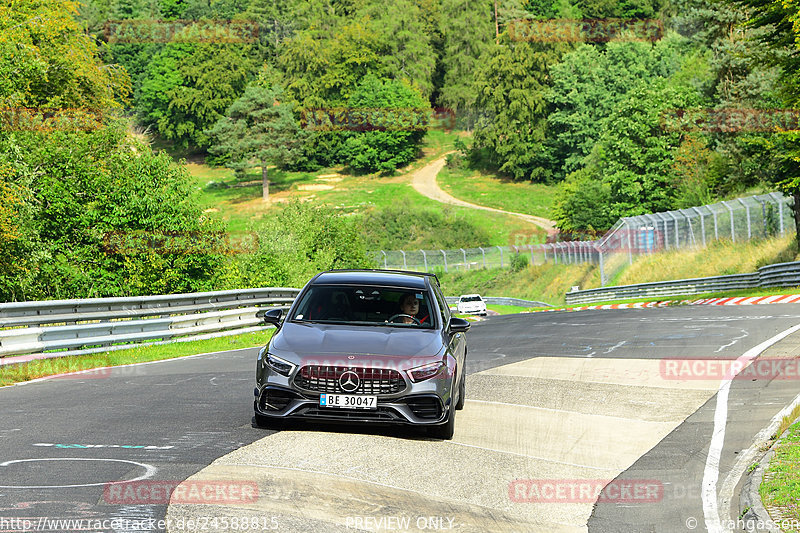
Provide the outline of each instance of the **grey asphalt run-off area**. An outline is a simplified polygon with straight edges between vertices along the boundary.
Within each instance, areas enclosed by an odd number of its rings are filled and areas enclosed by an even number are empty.
[[[759,306],[704,306],[544,313],[495,316],[474,324],[468,335],[467,404],[457,415],[455,439],[441,442],[411,429],[293,424],[279,431],[254,428],[251,423],[256,349],[240,350],[54,378],[0,389],[0,531],[23,531],[21,519],[59,531],[76,529],[51,527],[56,519],[106,520],[107,528],[90,531],[515,531],[666,532],[705,531],[708,512],[712,507],[721,520],[738,514],[738,459],[772,418],[798,395],[797,380],[776,376],[732,381],[727,395],[724,437],[720,441],[714,498],[702,497],[718,406],[720,379],[672,379],[664,376],[664,361],[672,358],[733,360],[800,322],[800,306],[779,304]],[[179,482],[187,479],[195,483],[223,482],[256,488],[257,498],[238,502],[120,502],[109,496],[109,483]],[[532,488],[566,484],[658,490],[649,497],[589,498],[584,494],[535,500]],[[767,350],[777,357],[797,357],[800,349],[798,334],[791,334]]]

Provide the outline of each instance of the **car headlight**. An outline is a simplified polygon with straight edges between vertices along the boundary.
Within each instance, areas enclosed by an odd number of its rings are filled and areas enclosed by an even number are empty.
[[[413,382],[420,382],[431,378],[437,375],[445,368],[445,364],[440,361],[427,364],[408,370],[409,376]]]
[[[297,366],[292,363],[274,355],[267,352],[266,357],[266,363],[271,369],[280,374],[285,376],[289,376],[295,368]]]

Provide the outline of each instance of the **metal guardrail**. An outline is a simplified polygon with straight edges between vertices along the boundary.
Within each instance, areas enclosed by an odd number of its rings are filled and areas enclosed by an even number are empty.
[[[0,329],[0,344],[0,365],[4,362],[3,356],[26,354],[40,354],[34,358],[48,358],[115,350],[167,341],[195,340],[209,334],[219,335],[257,331],[268,328],[256,315],[260,306],[286,306],[294,300],[300,290],[289,288],[263,288],[228,291],[122,298],[104,298],[4,303],[0,304]]]
[[[544,302],[505,297],[481,297],[488,305],[505,305],[523,307],[550,307],[551,305]],[[446,297],[446,302],[450,305],[456,305],[458,302],[460,297]]]
[[[800,262],[791,262],[770,265],[759,268],[757,272],[733,275],[666,281],[585,290],[566,293],[566,303],[570,305],[611,300],[618,300],[658,296],[675,296],[700,294],[730,290],[735,290],[764,287],[781,287],[800,286]]]
[[[269,329],[256,314],[264,306],[289,306],[299,292],[297,288],[263,288],[228,291],[120,298],[103,298],[0,303],[0,365],[25,359],[11,356],[36,354],[26,359],[41,359],[118,350],[139,346],[191,340]],[[542,302],[489,296],[486,301],[491,304],[527,307],[547,306]],[[459,297],[447,297],[448,303],[456,304]]]

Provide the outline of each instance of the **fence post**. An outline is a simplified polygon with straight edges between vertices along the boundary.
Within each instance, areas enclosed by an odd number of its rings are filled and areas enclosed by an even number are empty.
[[[669,246],[669,237],[667,220],[663,217],[661,213],[657,213],[653,215],[658,215],[659,219],[663,223],[664,231],[664,239],[665,251]]]
[[[546,264],[547,260],[547,243],[546,243],[542,245],[541,246],[543,253],[543,263]]]
[[[693,210],[700,216],[701,226],[701,230],[702,244],[704,248],[706,246],[705,227],[704,220],[704,216],[702,212],[696,207],[692,207]]]
[[[558,252],[557,248],[556,243],[551,243],[555,264],[559,264],[558,257]]]
[[[764,238],[768,237],[767,225],[766,214],[766,209],[765,202],[757,197],[753,198],[761,205],[762,209],[761,213],[762,215],[762,226],[764,230]]]
[[[440,250],[443,255],[444,261],[445,272],[448,272],[448,268],[447,263],[446,253],[444,250]]]
[[[464,270],[467,270],[468,268],[466,258],[466,254],[464,249],[462,248],[459,249],[462,251],[463,262],[464,266]]]
[[[728,205],[726,201],[722,201],[721,203],[729,210],[730,216],[731,230],[732,242],[736,242],[735,233],[735,227],[733,209]]]
[[[420,251],[423,255],[424,263],[424,269],[427,273],[428,270],[427,259],[426,253],[424,250],[420,249]]]
[[[738,201],[745,207],[746,211],[747,222],[748,240],[751,240],[752,236],[751,231],[751,226],[750,211],[749,206],[742,200],[744,199],[739,198]]]
[[[680,250],[679,233],[678,218],[674,215],[673,211],[668,211],[667,214],[672,218],[674,222],[675,236],[675,248]]]
[[[401,255],[402,253],[403,259],[403,269],[406,270],[407,270],[406,254],[405,251],[401,250],[400,251]]]
[[[603,253],[602,249],[598,247],[599,261],[599,265],[601,277],[601,287],[604,287],[606,283],[606,278],[604,270],[604,264]]]
[[[631,232],[631,228],[626,219],[627,235],[628,249],[629,261],[629,265],[632,265],[632,251],[633,249]]]
[[[486,269],[486,265],[485,252],[483,248],[481,247],[478,248],[482,251],[482,256],[483,268]]]
[[[713,216],[714,224],[715,241],[719,241],[718,226],[718,222],[717,215],[716,211],[712,210],[709,205],[709,210],[711,211]]]
[[[501,245],[496,247],[500,250],[500,258],[501,263],[500,265],[502,269],[504,267],[503,258],[503,254]]]
[[[534,265],[535,263],[534,255],[533,250],[533,245],[531,244],[529,244],[531,262],[531,265]]]

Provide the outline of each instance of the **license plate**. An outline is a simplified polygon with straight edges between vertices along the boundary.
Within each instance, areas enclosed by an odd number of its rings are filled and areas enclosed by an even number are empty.
[[[320,394],[320,407],[326,407],[360,409],[377,409],[377,396],[330,394]]]

